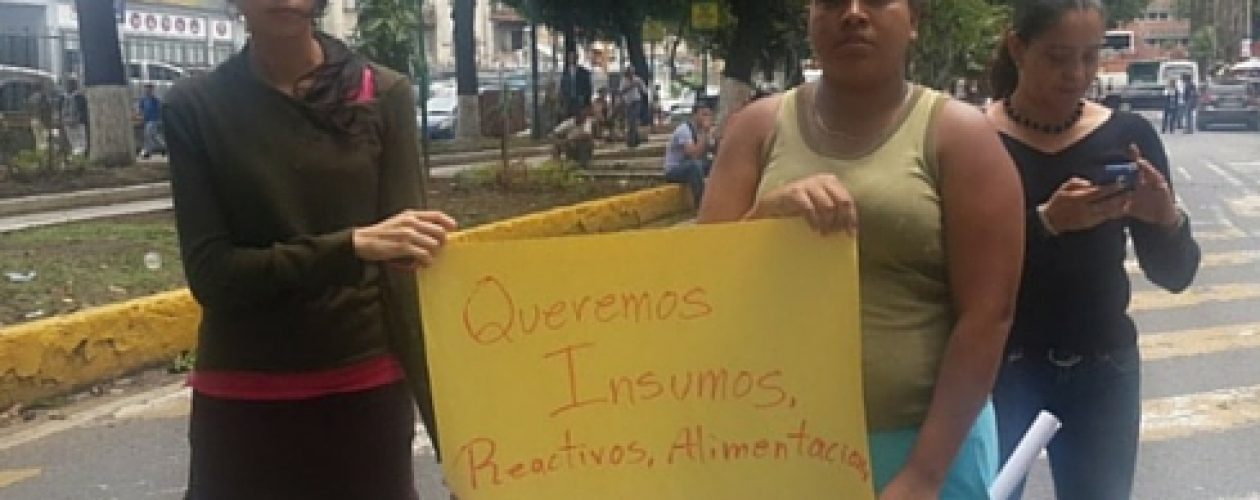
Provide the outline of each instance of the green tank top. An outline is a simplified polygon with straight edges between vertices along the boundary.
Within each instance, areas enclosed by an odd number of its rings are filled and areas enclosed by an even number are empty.
[[[948,99],[940,93],[914,86],[898,123],[874,149],[864,154],[848,156],[829,151],[808,120],[813,119],[812,84],[785,93],[769,146],[758,196],[801,178],[820,173],[834,173],[856,200],[859,219],[859,255],[864,395],[868,425],[872,431],[920,426],[930,404],[938,371],[956,318],[951,298],[942,229],[943,223],[938,167],[935,163],[931,132],[935,114]]]

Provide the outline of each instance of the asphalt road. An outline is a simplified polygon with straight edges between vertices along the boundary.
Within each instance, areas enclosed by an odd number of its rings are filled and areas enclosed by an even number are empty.
[[[1183,206],[1189,211],[1206,259],[1197,282],[1190,292],[1175,296],[1153,289],[1134,268],[1135,294],[1133,309],[1143,334],[1143,435],[1135,498],[1158,500],[1260,499],[1260,343],[1260,134],[1240,131],[1219,131],[1190,135],[1165,135],[1174,164],[1174,177]],[[176,377],[151,375],[98,397],[86,397],[52,413],[40,412],[34,421],[0,429],[0,498],[7,500],[180,499],[186,472],[186,416],[189,396]],[[424,500],[445,498],[427,439],[420,439],[416,445],[418,480]],[[1027,499],[1053,499],[1044,458],[1031,475]]]

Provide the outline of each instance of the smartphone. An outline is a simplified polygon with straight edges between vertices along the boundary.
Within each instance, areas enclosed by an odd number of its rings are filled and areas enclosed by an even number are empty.
[[[1112,163],[1104,166],[1100,175],[1094,180],[1094,184],[1100,187],[1104,187],[1116,185],[1120,187],[1120,192],[1130,192],[1137,188],[1139,169],[1137,164],[1133,162],[1126,162],[1124,163]]]

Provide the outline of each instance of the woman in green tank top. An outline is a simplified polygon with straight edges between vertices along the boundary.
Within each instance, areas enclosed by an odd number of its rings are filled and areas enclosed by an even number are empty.
[[[882,499],[984,499],[997,465],[996,429],[988,400],[1012,317],[1023,257],[1022,193],[1016,171],[993,128],[978,110],[905,81],[906,52],[915,37],[922,0],[812,0],[810,7],[810,39],[824,75],[819,82],[753,103],[730,119],[700,214],[700,222],[723,222],[772,217],[804,217],[824,236],[842,232],[858,236],[861,278],[864,392],[876,486]]]

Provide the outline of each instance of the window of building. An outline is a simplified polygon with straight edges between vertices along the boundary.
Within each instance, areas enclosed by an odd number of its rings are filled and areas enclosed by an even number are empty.
[[[161,66],[151,65],[149,67],[150,79],[160,81],[173,81],[179,78],[180,74],[169,68]]]

